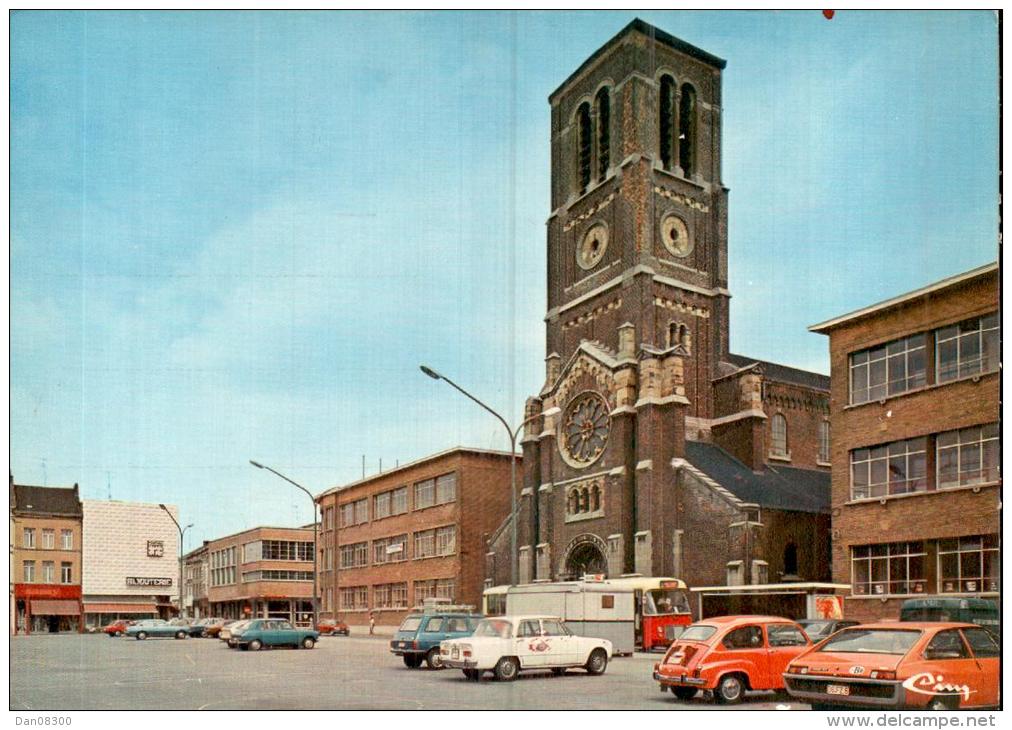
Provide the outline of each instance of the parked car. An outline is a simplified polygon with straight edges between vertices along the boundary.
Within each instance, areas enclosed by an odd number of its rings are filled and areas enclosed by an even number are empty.
[[[320,619],[317,626],[317,631],[322,635],[339,635],[350,636],[350,628],[345,622],[334,619]]]
[[[440,646],[440,660],[444,666],[461,669],[468,680],[478,681],[485,671],[492,671],[497,680],[511,681],[517,678],[519,672],[529,670],[551,669],[553,673],[562,674],[569,668],[582,667],[590,674],[599,675],[604,673],[614,650],[609,640],[573,635],[558,616],[518,615],[483,619],[479,622],[471,636],[442,642]]]
[[[230,648],[234,648],[237,644],[236,639],[250,622],[250,620],[241,620],[233,623],[225,625],[217,636],[220,640],[225,641]]]
[[[228,622],[226,619],[218,618],[212,618],[202,627],[201,638],[217,638],[220,631]]]
[[[133,637],[139,640],[143,640],[152,637],[173,637],[177,639],[185,639],[189,635],[184,627],[173,625],[169,622],[162,619],[144,619],[128,627],[125,633],[126,637]]]
[[[134,623],[133,621],[122,619],[112,622],[100,630],[111,637],[117,637],[123,635],[126,631],[128,627]]]
[[[978,625],[965,623],[907,622],[881,622],[844,629],[793,660],[784,675],[786,687],[792,697],[810,703],[813,709],[868,707],[883,709],[905,708],[943,710],[997,706],[999,702],[999,677],[1000,649],[990,632]]]
[[[727,616],[708,619],[691,625],[669,648],[663,660],[654,666],[654,679],[659,682],[662,691],[669,689],[680,700],[690,700],[701,690],[711,690],[716,701],[722,704],[735,704],[741,701],[748,690],[780,690],[784,688],[782,674],[789,663],[813,644],[798,624],[786,618],[765,616]]]
[[[233,628],[245,621],[245,619],[236,619],[227,621],[219,627],[217,631],[215,631],[213,635],[220,640],[227,641]],[[211,632],[209,628],[208,632],[210,636]]]
[[[981,626],[990,632],[1000,644],[1000,613],[997,602],[986,599],[967,597],[935,597],[931,598],[918,598],[905,600],[900,609],[900,622],[949,622],[972,623]]]
[[[275,619],[256,619],[248,622],[239,633],[235,635],[234,640],[239,648],[257,651],[265,647],[288,646],[295,648],[313,649],[320,636],[318,631],[293,627],[291,623],[285,620]]]
[[[858,625],[859,622],[851,620],[838,620],[817,619],[813,620],[799,620],[797,622],[802,628],[813,643],[817,643],[822,640],[828,637],[837,631],[851,626]]]
[[[471,635],[482,617],[468,612],[453,611],[447,612],[437,609],[428,612],[412,613],[405,618],[390,642],[390,652],[401,657],[408,668],[419,668],[424,660],[430,669],[443,669],[440,658],[440,645],[442,641]]]
[[[202,618],[200,619],[196,619],[191,622],[188,627],[188,632],[190,637],[197,638],[202,636],[206,626],[211,619],[209,618]]]

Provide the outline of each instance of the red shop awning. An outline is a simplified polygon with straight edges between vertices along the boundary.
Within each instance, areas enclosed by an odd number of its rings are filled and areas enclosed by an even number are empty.
[[[78,601],[66,600],[43,600],[38,599],[30,601],[30,610],[32,615],[69,616],[76,616],[80,614],[80,607]]]
[[[109,603],[86,603],[84,606],[84,613],[131,613],[135,614],[144,613],[157,613],[156,607],[152,604]]]

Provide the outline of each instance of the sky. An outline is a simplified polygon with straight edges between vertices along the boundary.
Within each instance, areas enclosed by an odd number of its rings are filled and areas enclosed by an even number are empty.
[[[806,330],[816,323],[995,260],[998,255],[998,29],[992,12],[817,12],[67,12],[21,11],[10,18],[10,468],[18,484],[80,485],[82,498],[173,503],[193,526],[185,547],[257,525],[307,524],[313,515],[306,495],[248,461],[261,461],[317,493],[379,471],[456,446],[508,449],[504,427],[461,395],[418,371],[423,362],[445,374],[515,423],[543,380],[550,126],[548,96],[578,65],[636,16],[728,61],[723,77],[723,183],[728,186],[731,351],[828,373],[828,339]]]

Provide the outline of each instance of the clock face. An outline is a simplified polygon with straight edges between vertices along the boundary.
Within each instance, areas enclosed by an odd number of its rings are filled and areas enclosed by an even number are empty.
[[[608,405],[604,398],[596,393],[587,391],[577,396],[570,403],[562,420],[559,446],[567,462],[576,467],[588,466],[599,458],[604,450],[610,430],[610,418]]]
[[[597,265],[602,259],[608,244],[608,230],[604,223],[597,223],[586,232],[577,249],[577,262],[581,268],[589,270]]]
[[[664,246],[672,254],[679,257],[689,256],[693,247],[693,242],[689,234],[688,228],[683,220],[674,214],[669,214],[662,219],[661,226],[661,235]]]

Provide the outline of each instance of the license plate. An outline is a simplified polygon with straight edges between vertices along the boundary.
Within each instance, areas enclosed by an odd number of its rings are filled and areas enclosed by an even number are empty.
[[[459,648],[457,647],[453,647],[452,650],[452,658],[457,659],[459,656]]]
[[[407,646],[407,642],[399,642],[399,646],[400,648],[404,648]]]
[[[847,696],[850,694],[850,690],[849,686],[843,685],[839,685],[829,684],[827,687],[827,693],[831,695]]]

